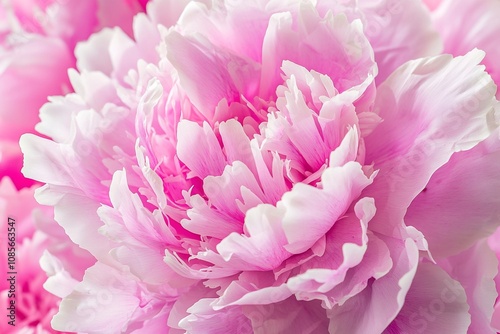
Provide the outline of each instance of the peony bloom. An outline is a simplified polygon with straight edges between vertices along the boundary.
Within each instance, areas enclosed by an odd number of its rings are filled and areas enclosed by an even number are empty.
[[[89,35],[105,26],[119,26],[130,33],[132,17],[144,7],[146,1],[124,0],[7,0],[0,4],[0,175],[9,175],[18,188],[31,185],[32,181],[24,178],[20,172],[22,165],[22,156],[18,143],[20,136],[27,132],[34,132],[34,127],[39,121],[39,109],[46,102],[48,96],[64,94],[71,90],[67,74],[67,69],[75,66],[74,48],[77,42],[87,39]]]
[[[155,0],[148,4],[147,13],[134,17],[133,39],[119,28],[101,30],[76,47],[77,69],[69,72],[73,93],[52,98],[41,110],[41,122],[37,128],[46,138],[29,134],[21,137],[25,176],[46,184],[35,192],[38,202],[54,207],[55,219],[74,244],[89,252],[93,258],[79,283],[68,267],[66,252],[46,257],[40,262],[55,283],[49,291],[64,298],[51,324],[55,330],[94,333],[461,333],[494,333],[491,322],[496,293],[497,260],[484,239],[500,224],[500,203],[497,194],[500,177],[499,108],[494,81],[481,64],[486,54],[472,46],[463,55],[441,55],[444,45],[427,8],[421,0],[389,1],[185,1]]]
[[[84,271],[87,267],[93,264],[93,259],[88,253],[72,243],[62,229],[52,218],[52,209],[38,205],[33,197],[35,186],[18,191],[9,177],[3,177],[0,183],[0,212],[2,235],[0,246],[6,251],[2,252],[2,263],[7,269],[7,250],[10,246],[7,231],[8,227],[15,228],[10,232],[15,233],[15,254],[14,273],[15,289],[11,291],[11,283],[4,278],[0,283],[0,303],[3,311],[8,309],[11,300],[15,300],[16,314],[14,327],[7,323],[12,319],[3,320],[0,324],[1,333],[55,333],[50,324],[51,319],[57,311],[61,298],[69,294],[77,282],[82,279]],[[45,264],[43,270],[38,263],[42,257]],[[46,272],[53,276],[48,282]],[[55,296],[47,291],[55,291]]]

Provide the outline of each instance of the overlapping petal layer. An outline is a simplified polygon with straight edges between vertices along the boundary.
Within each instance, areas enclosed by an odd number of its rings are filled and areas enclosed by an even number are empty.
[[[47,184],[37,191],[38,202],[54,206],[55,219],[74,243],[89,252],[94,260],[74,289],[68,287],[71,272],[57,254],[46,254],[43,264],[52,275],[46,286],[64,300],[51,325],[62,331],[103,332],[272,333],[369,333],[489,331],[495,292],[493,283],[495,259],[483,241],[498,225],[498,125],[499,105],[494,82],[481,64],[485,52],[469,48],[459,56],[442,55],[439,34],[431,25],[431,14],[420,1],[340,2],[316,1],[181,1],[157,0],[148,5],[148,13],[135,16],[132,35],[117,28],[102,30],[76,48],[77,68],[69,73],[74,93],[52,98],[42,109],[38,130],[48,138],[26,135],[21,138],[26,176]]]

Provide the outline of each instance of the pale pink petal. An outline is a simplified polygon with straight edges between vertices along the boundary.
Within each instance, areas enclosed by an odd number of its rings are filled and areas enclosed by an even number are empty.
[[[328,323],[325,310],[323,309],[318,301],[307,302],[301,301],[297,301],[293,296],[283,301],[278,303],[267,305],[247,306],[243,307],[243,312],[251,321],[253,332],[257,334],[274,333],[300,333],[319,334],[328,332]]]
[[[38,132],[50,137],[59,142],[67,142],[71,140],[72,134],[71,128],[64,125],[70,123],[71,123],[73,118],[81,111],[87,108],[81,98],[73,94],[69,94],[64,97],[60,96],[49,97],[49,103],[44,104],[40,109],[40,115],[41,122],[37,124],[35,128]]]
[[[332,227],[335,223],[346,211],[354,200],[360,195],[362,190],[372,182],[375,175],[368,177],[364,174],[359,163],[350,162],[341,167],[333,167],[326,170],[322,175],[322,181],[323,189],[319,189],[303,184],[297,184],[292,191],[284,195],[281,204],[286,210],[283,219],[283,230],[289,243],[284,248],[295,254],[301,253],[309,248]],[[304,221],[309,221],[309,229],[307,234],[303,234],[302,225]]]
[[[132,23],[134,15],[143,9],[139,4],[137,0],[128,1],[118,0],[97,0],[99,10],[97,14],[101,26],[108,27],[118,26],[122,28],[127,34],[132,35]]]
[[[190,232],[199,234],[200,235],[222,239],[233,232],[240,231],[242,225],[240,221],[214,209],[199,195],[191,196],[189,203],[192,208],[186,213],[189,218],[181,221],[183,227]]]
[[[232,276],[238,273],[240,271],[229,267],[224,267],[224,261],[219,254],[212,251],[199,252],[195,257],[186,256],[186,254],[177,253],[166,250],[164,260],[169,266],[173,270],[181,276],[192,279],[218,279]],[[210,262],[214,263],[214,266],[207,266],[207,262],[202,258],[204,257],[208,258]],[[197,261],[197,258],[201,258],[203,261]]]
[[[425,5],[432,11],[439,7],[443,0],[424,0]]]
[[[187,5],[185,10],[181,16],[178,23],[186,33],[196,33],[203,32],[210,40],[213,44],[218,45],[225,49],[233,50],[237,54],[243,54],[260,63],[262,59],[262,43],[268,24],[268,20],[272,13],[272,9],[276,10],[285,9],[283,6],[290,8],[290,4],[296,1],[281,1],[277,7],[276,4],[269,5],[271,11],[266,11],[267,2],[263,1],[246,1],[244,6],[240,6],[238,2],[225,1],[218,4],[212,8],[210,1],[192,1]]]
[[[41,260],[40,264],[49,277],[55,275],[59,278],[68,278],[68,276],[75,280],[80,281],[83,277],[85,270],[91,266],[96,262],[96,258],[87,251],[75,244],[66,233],[63,227],[58,224],[54,219],[52,211],[48,214],[41,210],[34,211],[33,216],[37,230],[46,235],[47,239],[47,245],[46,249],[48,258],[46,262],[49,268],[44,267]],[[65,282],[66,285],[72,282]],[[42,205],[40,208],[44,208]]]
[[[231,166],[228,165],[221,176],[209,176],[204,179],[204,190],[212,205],[220,211],[236,220],[243,220],[245,217],[246,210],[242,210],[242,203],[245,202],[243,193],[243,189],[245,189],[259,199],[264,199],[264,195],[256,176],[251,172],[247,166],[239,161],[235,161]]]
[[[190,169],[192,176],[196,176],[202,179],[209,175],[217,176],[222,175],[226,161],[216,137],[213,131],[206,122],[201,126],[193,122],[187,121],[181,121],[178,126],[178,133],[177,154],[180,160]]]
[[[133,23],[134,39],[137,46],[136,49],[138,51],[140,59],[148,63],[158,63],[160,55],[156,47],[161,41],[161,34],[157,27],[154,23],[154,19],[142,13],[135,15]],[[181,3],[182,1],[161,0],[154,3],[163,2],[168,2],[174,4]],[[133,68],[135,68],[135,64],[129,61],[128,64],[134,65]],[[136,63],[139,59],[135,59]]]
[[[168,28],[175,25],[180,16],[184,10],[187,4],[191,2],[191,0],[151,0],[147,5],[147,9],[148,15],[156,25],[160,24]]]
[[[378,279],[386,275],[393,268],[393,261],[387,244],[385,243],[373,233],[368,233],[368,238],[369,238],[366,251],[361,262],[356,266],[349,269],[345,275],[344,281],[325,294],[327,298],[341,305],[347,300],[361,292],[369,285],[370,280],[374,279]]]
[[[225,99],[229,102],[238,101],[240,94],[252,96],[256,86],[251,82],[256,75],[257,65],[252,64],[250,60],[246,60],[235,55],[225,54],[222,50],[218,50],[213,46],[207,45],[206,41],[195,39],[191,37],[184,37],[178,33],[172,31],[166,36],[167,57],[178,72],[180,85],[199,112],[211,123],[215,109],[221,100]]]
[[[454,56],[463,55],[475,48],[479,48],[487,53],[482,63],[486,66],[486,69],[496,83],[500,85],[500,66],[497,61],[500,56],[500,51],[498,47],[497,39],[500,32],[500,22],[496,19],[500,13],[500,2],[493,0],[484,0],[480,1],[468,0],[460,0],[456,1],[442,0],[438,7],[433,13],[433,21],[436,28],[439,32],[444,42],[444,52],[453,54]]]
[[[38,202],[44,205],[49,205],[54,207],[54,219],[63,227],[65,232],[74,243],[84,249],[89,251],[95,258],[105,260],[109,256],[108,252],[112,248],[110,240],[98,233],[98,230],[103,224],[96,212],[101,204],[81,194],[73,194],[69,192],[61,196],[61,188],[57,189],[57,186],[53,187],[46,185],[44,187],[37,189],[36,196]]]
[[[222,123],[219,126],[219,130],[224,146],[225,155],[226,155],[228,163],[232,163],[236,161],[240,161],[256,175],[256,168],[249,139],[240,123],[233,119]]]
[[[415,227],[424,233],[434,258],[444,257],[450,255],[454,255],[470,247],[477,241],[491,234],[500,223],[500,198],[497,193],[500,188],[500,171],[498,167],[500,163],[500,141],[498,131],[469,151],[455,153],[448,162],[434,173],[422,192],[412,202],[405,217],[406,223]]]
[[[376,73],[373,58],[373,51],[362,31],[362,26],[360,21],[349,22],[344,15],[333,16],[330,12],[325,18],[321,18],[311,3],[302,2],[295,17],[291,12],[279,13],[271,16],[262,47],[262,75],[259,95],[265,97],[274,93],[274,89],[281,81],[279,73],[283,60],[289,60],[306,68],[329,76],[338,90],[343,91],[359,84],[369,75]]]
[[[64,267],[61,261],[56,257],[51,254],[46,250],[40,259],[40,267],[44,270],[48,277],[43,286],[45,290],[60,298],[64,298],[70,294],[78,283],[79,281],[72,277],[68,271]]]
[[[126,173],[122,171],[118,171],[113,174],[113,179],[110,186],[110,194],[111,206],[102,206],[97,212],[105,224],[109,224],[110,231],[104,226],[99,230],[111,239],[131,244],[138,243],[156,249],[163,258],[163,251],[167,246],[172,247],[179,244],[173,233],[161,216],[158,216],[157,212],[152,213],[145,209],[141,199],[137,194],[132,194],[128,186]],[[125,229],[115,235],[112,231],[114,229]],[[121,233],[126,239],[119,238]],[[119,227],[111,227],[114,225],[122,225]]]
[[[406,297],[405,304],[396,318],[386,330],[385,333],[405,333],[403,332],[437,334],[445,332],[462,333],[469,333],[468,329],[471,322],[471,317],[468,311],[469,307],[466,294],[460,283],[453,279],[443,270],[436,265],[429,263],[420,263],[417,272]],[[482,331],[476,333],[487,333]]]
[[[158,211],[151,213],[145,209],[139,196],[131,193],[126,183],[127,179],[124,173],[119,171],[115,173],[110,190],[110,196],[113,207],[103,206],[98,209],[97,213],[105,225],[99,228],[99,232],[114,242],[116,246],[110,252],[111,256],[121,263],[129,266],[131,272],[146,283],[158,284],[177,279],[173,272],[163,261],[164,251],[166,247],[178,248],[179,242],[175,237]]]
[[[68,73],[73,87],[76,93],[83,99],[87,106],[95,110],[80,113],[82,114],[99,113],[103,108],[104,110],[106,104],[120,105],[121,103],[118,96],[116,87],[114,85],[111,79],[101,72],[93,71],[83,71],[79,73],[71,69]]]
[[[230,267],[241,270],[249,269],[252,270],[269,270],[275,268],[292,254],[283,248],[287,241],[280,222],[283,216],[283,209],[277,208],[270,205],[260,205],[247,212],[244,226],[245,234],[233,233],[228,236],[217,245],[217,252],[228,262]]]
[[[453,153],[470,149],[489,136],[495,126],[494,114],[497,103],[494,97],[495,87],[491,79],[478,64],[485,54],[476,50],[463,57],[453,58],[447,55],[412,61],[401,67],[382,85],[378,89],[376,108],[380,110],[380,116],[385,120],[366,139],[366,163],[374,162],[380,173],[367,195],[375,198],[381,207],[375,219],[374,229],[386,233],[392,233],[391,229],[400,223],[409,204],[424,188],[432,174],[449,160]],[[435,90],[437,82],[443,87],[438,95]]]
[[[38,110],[47,100],[47,96],[62,94],[69,85],[67,73],[67,68],[73,66],[73,61],[69,50],[60,40],[38,36],[26,36],[26,42],[16,45],[11,50],[0,52],[0,98],[2,102],[2,107],[0,111],[0,130],[3,138],[10,138],[17,141],[23,132],[33,131],[34,126],[38,121]]]
[[[76,46],[75,51],[75,55],[77,59],[77,65],[80,70],[95,71],[99,71],[110,76],[113,70],[112,63],[108,53],[109,45],[113,37],[117,33],[118,29],[108,29],[102,29],[99,33],[94,34],[84,41]],[[101,52],[106,49],[105,53]]]
[[[497,291],[495,285],[494,279],[498,272],[498,261],[494,253],[488,246],[485,240],[478,242],[470,248],[456,255],[437,262],[452,278],[460,283],[466,292],[471,318],[471,324],[467,330],[471,333],[496,333],[491,326],[493,307],[497,298]]]
[[[85,170],[72,168],[79,164],[81,157],[85,158],[89,156],[92,151],[93,145],[85,140],[80,142],[79,152],[75,152],[71,146],[57,143],[31,135],[25,135],[21,138],[20,145],[25,155],[24,166],[22,171],[25,176],[45,182],[50,183],[55,186],[70,187],[76,189],[80,187],[84,190],[74,190],[78,194],[82,194],[85,192],[92,198],[105,203],[109,201],[107,198],[106,190],[101,184],[101,180],[107,178],[107,171],[101,166],[98,161],[85,160],[90,168],[93,164],[95,169]],[[46,168],[36,168],[41,165]]]
[[[212,305],[215,310],[219,310],[234,305],[268,305],[280,302],[290,297],[292,293],[285,283],[281,283],[282,279],[277,281],[273,272],[256,272],[248,271],[242,273],[225,288],[224,292]]]
[[[228,308],[221,312],[214,311],[210,305],[213,299],[207,298],[199,300],[187,310],[191,314],[180,321],[179,325],[189,334],[195,334],[200,333],[213,334],[234,333],[249,334],[253,333],[250,321],[243,313],[240,307],[236,306]]]
[[[192,286],[188,293],[184,293],[177,298],[170,311],[167,324],[171,328],[180,330],[181,328],[179,325],[180,321],[188,316],[189,316],[188,309],[193,305],[200,300],[216,297],[215,291],[205,286],[203,283],[199,282],[198,284]]]
[[[88,269],[82,282],[78,284],[73,292],[62,301],[59,312],[52,320],[52,326],[58,330],[71,332],[77,330],[91,333],[133,331],[149,324],[144,323],[144,319],[152,320],[159,316],[166,323],[169,314],[164,310],[165,305],[171,306],[169,291],[162,289],[152,292],[124,268],[119,269],[98,263],[92,267]]]
[[[39,121],[38,110],[47,100],[47,96],[61,94],[68,90],[69,82],[66,70],[74,64],[70,51],[64,43],[54,38],[26,35],[24,40],[8,49],[4,50],[2,45],[0,49],[0,100],[2,104],[0,110],[0,169],[3,175],[9,175],[18,187],[33,184],[22,177],[19,171],[22,157],[18,144],[21,134],[28,132],[34,132],[34,126]]]
[[[327,312],[330,319],[329,332],[336,334],[347,333],[360,334],[370,332],[379,333],[383,331],[397,315],[400,311],[404,304],[405,298],[412,283],[417,268],[418,254],[418,250],[413,240],[407,239],[404,241],[388,238],[383,238],[383,240],[388,246],[393,263],[392,269],[385,275],[369,283],[367,287],[358,294],[347,300],[344,304],[335,306]]]
[[[297,299],[302,300],[306,300],[319,299],[324,301],[327,307],[337,300],[329,300],[324,295],[336,286],[340,284],[345,280],[347,271],[351,268],[356,267],[363,259],[364,255],[367,250],[368,239],[367,232],[368,223],[375,213],[375,206],[372,199],[362,198],[354,207],[355,215],[351,214],[344,218],[339,220],[326,235],[326,252],[320,257],[311,259],[300,267],[301,273],[289,279],[287,285],[292,292],[296,294]]]

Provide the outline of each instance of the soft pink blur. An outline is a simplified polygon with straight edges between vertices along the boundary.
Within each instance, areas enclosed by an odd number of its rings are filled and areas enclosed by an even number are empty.
[[[9,176],[18,189],[33,184],[32,180],[24,178],[20,172],[22,165],[22,156],[18,144],[20,136],[24,133],[34,133],[34,127],[39,121],[39,108],[47,102],[49,96],[64,94],[72,90],[66,71],[75,66],[74,48],[77,42],[87,39],[90,34],[108,26],[118,26],[130,34],[133,16],[144,8],[146,1],[123,0],[16,0],[14,1],[3,1],[0,8],[0,176]]]

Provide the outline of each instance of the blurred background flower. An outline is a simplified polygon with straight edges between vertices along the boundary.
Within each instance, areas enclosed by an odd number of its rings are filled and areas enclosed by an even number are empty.
[[[130,33],[134,15],[145,9],[147,1],[125,0],[54,0],[3,0],[0,4],[0,201],[1,233],[0,248],[6,250],[1,254],[2,266],[7,269],[7,230],[8,218],[15,219],[16,237],[16,309],[16,327],[10,326],[4,318],[0,325],[0,333],[55,333],[49,322],[57,311],[60,300],[72,290],[73,285],[82,279],[84,270],[96,261],[71,241],[61,227],[54,221],[52,208],[39,205],[34,198],[34,193],[39,184],[21,175],[22,157],[18,142],[22,133],[36,133],[35,125],[40,122],[39,111],[42,105],[48,102],[49,96],[65,94],[72,90],[67,73],[68,69],[76,66],[74,48],[79,41],[86,40],[91,34],[109,26],[118,26]],[[0,284],[2,310],[7,310],[9,284],[4,278]],[[39,264],[43,257],[43,269]]]
[[[3,177],[0,183],[0,226],[2,231],[0,245],[5,251],[1,253],[0,258],[5,270],[7,270],[8,240],[7,227],[15,227],[15,257],[14,270],[8,270],[16,272],[14,297],[9,296],[10,282],[4,279],[0,282],[0,305],[4,311],[9,307],[10,300],[15,300],[16,314],[15,327],[11,326],[4,318],[0,325],[0,332],[5,333],[56,333],[50,323],[52,318],[57,312],[61,298],[70,293],[77,282],[82,279],[85,269],[93,263],[93,259],[87,253],[72,242],[61,227],[54,221],[52,208],[41,206],[34,200],[34,193],[36,186],[17,190],[9,177]],[[39,267],[42,256],[45,260],[43,268]],[[51,294],[51,290],[57,290],[57,294]],[[47,281],[48,274],[53,277]]]

